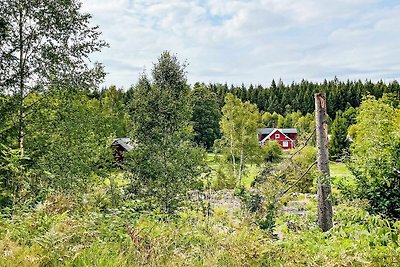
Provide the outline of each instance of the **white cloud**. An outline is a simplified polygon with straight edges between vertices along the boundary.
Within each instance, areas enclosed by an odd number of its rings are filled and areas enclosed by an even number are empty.
[[[363,79],[387,79],[400,78],[399,70],[400,24],[399,14],[400,5],[381,0],[340,0],[336,1],[322,0],[188,0],[83,0],[84,11],[93,14],[93,23],[100,25],[104,38],[112,45],[94,58],[104,63],[109,74],[106,79],[106,85],[113,84],[126,87],[136,82],[139,74],[144,67],[151,70],[152,64],[163,50],[169,50],[177,54],[180,59],[189,61],[188,74],[189,82],[204,81],[204,82],[257,83],[269,84],[271,80],[281,78],[287,82],[298,81],[303,78],[316,80],[329,79],[336,75],[340,78]]]

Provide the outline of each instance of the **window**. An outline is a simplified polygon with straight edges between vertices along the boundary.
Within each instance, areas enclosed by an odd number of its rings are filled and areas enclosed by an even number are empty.
[[[283,141],[282,146],[284,147],[288,147],[289,143],[288,145],[288,141]]]
[[[279,139],[280,138],[280,134],[278,133],[276,134],[275,135],[275,139]]]

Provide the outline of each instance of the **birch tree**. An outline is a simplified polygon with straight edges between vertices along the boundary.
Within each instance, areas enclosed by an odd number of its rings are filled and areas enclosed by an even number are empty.
[[[24,153],[24,148],[27,124],[30,114],[35,111],[37,103],[44,99],[49,88],[91,88],[103,79],[104,73],[100,64],[91,64],[88,58],[89,54],[99,51],[108,44],[99,39],[100,33],[97,26],[90,26],[91,15],[80,13],[81,3],[77,0],[56,0],[52,1],[32,0],[0,0],[0,93],[12,96],[13,101],[10,101],[8,109],[12,110],[10,126],[3,131],[15,136],[15,147],[18,147],[22,157]],[[26,100],[33,91],[41,96],[37,102],[27,104]]]
[[[258,143],[256,131],[260,126],[261,117],[256,105],[246,102],[243,103],[241,100],[229,93],[225,99],[225,105],[222,109],[223,116],[220,125],[223,136],[219,143],[223,153],[229,160],[231,166],[232,174],[237,180],[238,185],[242,185],[241,184],[245,169],[247,163],[255,163],[262,160],[262,150]]]

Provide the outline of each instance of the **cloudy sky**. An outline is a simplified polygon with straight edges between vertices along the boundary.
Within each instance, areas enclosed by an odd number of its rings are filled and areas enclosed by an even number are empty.
[[[107,72],[106,85],[114,84],[126,88],[135,83],[140,73],[145,69],[149,70],[162,51],[167,50],[177,54],[179,59],[188,61],[188,80],[191,84],[197,81],[242,84],[258,84],[269,85],[272,79],[282,79],[286,84],[304,79],[321,82],[324,78],[331,79],[336,75],[340,79],[367,79],[388,81],[400,78],[400,1],[393,0],[166,0],[83,0],[83,11],[93,14],[93,23],[99,25],[105,40],[112,46],[91,58],[104,63]]]

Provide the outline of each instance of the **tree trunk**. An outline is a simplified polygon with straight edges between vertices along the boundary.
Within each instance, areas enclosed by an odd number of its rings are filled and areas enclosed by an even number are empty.
[[[317,149],[317,165],[319,174],[318,181],[318,189],[317,193],[318,199],[318,224],[320,228],[324,231],[328,231],[333,226],[332,217],[333,215],[331,199],[331,193],[330,176],[328,152],[328,126],[326,117],[327,117],[326,97],[324,93],[315,93],[315,101],[316,127]]]
[[[236,160],[234,155],[233,146],[233,141],[234,143],[233,137],[233,133],[234,129],[231,129],[230,138],[230,149],[232,160],[233,170],[233,174],[235,178],[237,178],[236,171]]]
[[[240,157],[239,170],[239,186],[241,186],[241,182],[243,173],[243,145],[242,145]]]
[[[23,51],[24,47],[23,26],[23,8],[20,4],[19,9],[19,90],[18,95],[19,99],[18,114],[18,141],[21,157],[25,156],[24,155],[24,133],[25,135],[24,126],[24,89],[24,56]]]

